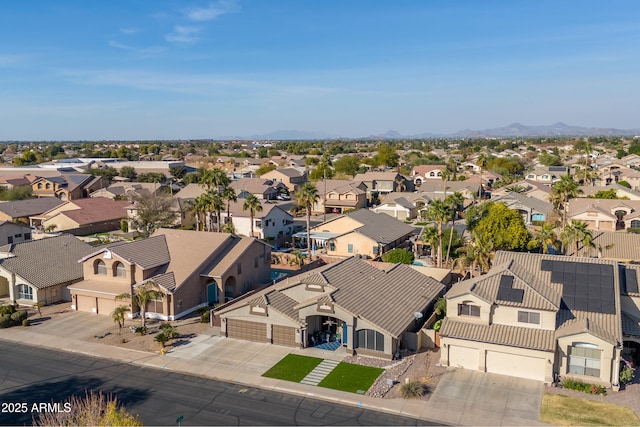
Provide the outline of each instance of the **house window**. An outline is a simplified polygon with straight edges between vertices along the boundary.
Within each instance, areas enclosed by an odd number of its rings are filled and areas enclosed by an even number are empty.
[[[600,377],[600,370],[601,352],[596,346],[589,344],[582,344],[580,343],[569,347],[569,373],[595,377]]]
[[[106,264],[101,260],[97,260],[94,264],[94,274],[103,275],[107,275],[107,271]]]
[[[51,184],[49,183],[47,183],[45,187],[48,191],[51,187]]]
[[[21,299],[33,300],[33,289],[29,286],[25,284],[20,284],[22,285],[18,285],[18,298]]]
[[[242,268],[241,263],[237,263],[237,274],[241,274],[242,272]]]
[[[462,304],[458,304],[458,315],[461,316],[470,316],[479,317],[480,315],[480,308],[479,306],[471,305],[464,303]]]
[[[379,253],[379,246],[375,245],[374,247],[373,245],[372,252],[374,255],[378,255]]]
[[[22,238],[22,234],[16,234],[15,237],[18,238]]]
[[[42,183],[38,183],[37,185],[37,189],[40,190],[41,190],[43,186],[42,187]]]
[[[380,351],[384,351],[384,335],[377,331],[368,329],[364,329],[356,331],[357,344],[357,348],[364,348],[372,350]]]
[[[262,222],[261,220],[257,220],[255,223],[256,228],[262,228]]]
[[[335,243],[336,242],[329,242],[329,249],[330,251],[334,251],[336,250]]]
[[[539,326],[540,322],[540,314],[538,313],[523,311],[518,311],[518,322],[523,323],[538,324]]]
[[[120,262],[118,262],[114,264],[114,276],[119,277],[126,277],[126,269],[124,265]]]
[[[8,236],[8,243],[11,244],[12,244],[14,240],[13,241],[13,236]]]
[[[640,220],[632,220],[630,226],[631,224],[631,228],[640,228]]]
[[[353,244],[348,244],[348,253],[353,253]]]
[[[24,235],[24,239],[27,240],[31,240],[32,238],[32,237],[31,233],[25,233]]]

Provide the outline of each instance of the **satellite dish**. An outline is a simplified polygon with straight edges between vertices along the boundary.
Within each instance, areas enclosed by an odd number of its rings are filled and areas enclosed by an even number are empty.
[[[417,320],[422,318],[423,316],[424,315],[420,312],[415,312],[414,314],[414,318]]]

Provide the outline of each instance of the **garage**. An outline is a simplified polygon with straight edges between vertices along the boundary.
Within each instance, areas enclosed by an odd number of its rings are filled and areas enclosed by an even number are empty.
[[[110,315],[114,311],[117,306],[121,304],[124,305],[128,305],[123,301],[116,301],[115,299],[97,298],[98,306],[98,314],[105,315]]]
[[[493,351],[488,351],[486,355],[486,372],[534,380],[545,381],[545,375],[546,359],[528,356],[518,355]]]
[[[449,345],[449,366],[456,367],[473,370],[479,370],[479,353],[478,349],[460,346]]]
[[[241,339],[258,342],[267,342],[266,324],[262,323],[233,319],[227,319],[227,337]]]
[[[76,295],[76,310],[84,312],[95,313],[95,298],[87,296],[80,295]]]
[[[295,341],[295,328],[286,326],[274,325],[272,327],[272,340],[273,344],[291,347],[300,347]]]

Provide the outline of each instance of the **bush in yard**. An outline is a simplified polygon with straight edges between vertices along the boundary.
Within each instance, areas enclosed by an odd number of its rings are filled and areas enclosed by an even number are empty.
[[[163,332],[160,332],[160,333],[156,335],[154,339],[155,341],[160,343],[164,349],[166,343],[169,341],[169,337]]]
[[[25,327],[31,326],[29,325],[31,324],[29,319],[24,319],[22,322],[22,326]]]
[[[625,365],[622,368],[620,372],[620,377],[619,375],[620,381],[624,384],[630,384],[633,379],[635,373],[635,369],[631,366],[629,362],[625,361]]]
[[[5,328],[7,328],[11,326],[11,320],[10,315],[2,315],[4,316],[0,316],[0,329]]]
[[[169,323],[161,323],[159,327],[162,332],[162,333],[166,335],[168,339],[173,339],[179,336],[176,328]]]
[[[5,306],[0,306],[0,315],[10,315],[16,312],[16,309],[14,305],[3,305]]]
[[[22,324],[22,321],[28,318],[28,312],[25,310],[20,310],[10,315],[12,323],[17,325]]]
[[[400,389],[400,392],[403,398],[407,399],[416,398],[420,398],[426,393],[425,386],[422,382],[418,381],[410,381],[410,382],[403,384]]]
[[[210,321],[210,311],[207,310],[207,311],[201,314],[200,317],[200,323],[209,323]]]
[[[569,379],[565,379],[562,384],[564,388],[576,390],[591,394],[595,394],[606,395],[606,390],[603,386],[592,384],[585,383]]]

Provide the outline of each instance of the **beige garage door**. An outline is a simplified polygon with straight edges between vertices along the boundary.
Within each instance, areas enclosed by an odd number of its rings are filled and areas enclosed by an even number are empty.
[[[244,340],[260,342],[267,342],[266,331],[266,324],[262,323],[233,319],[227,319],[227,336],[231,338],[244,339]]]
[[[473,370],[479,370],[479,354],[478,349],[459,346],[449,345],[449,366],[456,367]]]
[[[486,358],[486,368],[487,372],[511,376],[528,379],[543,381],[545,380],[545,375],[546,359],[532,357],[498,352],[492,351],[488,351]]]
[[[95,298],[86,296],[78,295],[76,301],[77,307],[75,308],[79,311],[87,312],[91,313],[95,313],[94,309],[96,308],[95,305]]]
[[[297,347],[300,345],[295,343],[295,328],[291,327],[276,325],[272,325],[272,338],[273,344],[292,347]]]
[[[124,302],[113,299],[102,298],[98,298],[98,314],[105,315],[110,315],[119,304],[125,305]]]

